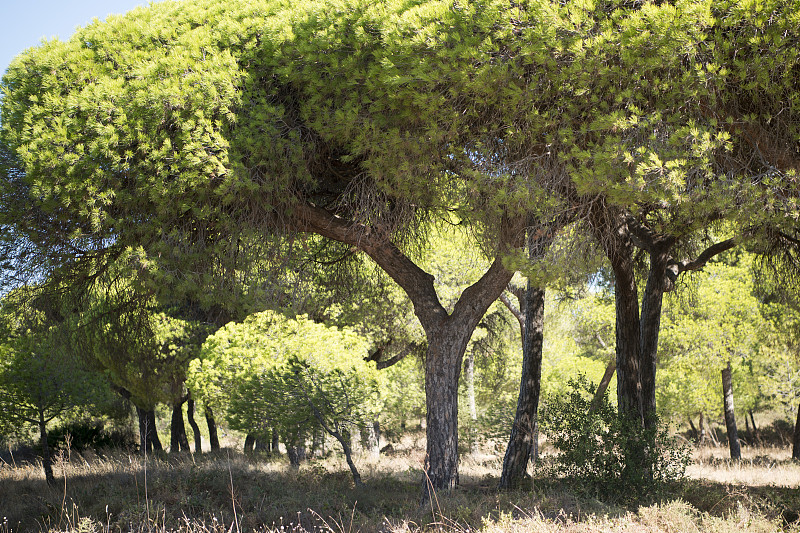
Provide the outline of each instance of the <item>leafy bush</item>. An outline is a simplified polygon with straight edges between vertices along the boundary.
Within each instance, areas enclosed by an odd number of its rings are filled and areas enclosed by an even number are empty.
[[[540,416],[542,429],[559,452],[553,465],[554,471],[572,481],[584,490],[615,499],[637,499],[657,492],[667,484],[682,478],[689,460],[689,450],[684,446],[680,446],[657,421],[648,428],[643,428],[636,419],[621,417],[606,395],[592,408],[592,401],[596,387],[581,374],[577,379],[571,379],[566,393],[548,398]]]
[[[66,449],[68,439],[70,448],[80,451],[87,449],[99,450],[105,448],[124,448],[133,449],[137,445],[134,436],[130,431],[116,429],[108,430],[102,421],[89,419],[84,419],[66,423],[48,432],[48,446],[54,449]]]

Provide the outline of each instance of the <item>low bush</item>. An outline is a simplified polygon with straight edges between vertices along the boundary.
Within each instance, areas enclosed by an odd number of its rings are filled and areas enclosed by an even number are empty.
[[[669,436],[665,428],[656,421],[645,429],[637,419],[622,417],[605,394],[596,405],[591,406],[596,387],[581,375],[578,379],[570,380],[567,392],[546,398],[540,417],[542,429],[559,452],[547,468],[553,468],[552,474],[561,476],[570,481],[581,491],[588,491],[600,499],[639,500],[658,493],[668,484],[682,478],[690,458],[688,448],[679,445],[676,439]]]

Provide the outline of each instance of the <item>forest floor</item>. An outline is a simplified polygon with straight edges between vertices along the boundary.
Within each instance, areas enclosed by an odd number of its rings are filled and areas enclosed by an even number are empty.
[[[439,495],[423,507],[419,502],[424,450],[413,443],[398,445],[375,462],[362,455],[357,462],[367,487],[355,489],[344,461],[338,458],[316,459],[292,470],[283,457],[247,456],[232,450],[194,455],[185,454],[144,457],[118,452],[99,455],[90,452],[59,454],[55,466],[58,487],[47,488],[40,465],[0,461],[0,533],[49,531],[82,532],[155,532],[182,531],[194,533],[257,531],[304,533],[330,531],[338,533],[423,531],[504,533],[539,532],[685,532],[800,531],[800,464],[792,461],[787,447],[745,447],[741,462],[725,460],[726,448],[696,449],[686,479],[643,503],[623,505],[578,491],[555,479],[536,476],[528,489],[499,493],[496,489],[503,455],[489,452],[461,459],[459,490]]]

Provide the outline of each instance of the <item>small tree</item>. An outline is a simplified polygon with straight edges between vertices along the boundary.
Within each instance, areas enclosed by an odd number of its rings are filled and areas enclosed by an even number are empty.
[[[55,482],[47,437],[48,424],[59,417],[69,414],[88,404],[99,395],[105,384],[99,375],[88,370],[73,356],[69,346],[66,326],[47,300],[25,298],[18,290],[5,298],[0,309],[0,420],[17,429],[29,423],[38,429],[42,451],[42,462],[47,483],[52,486]]]

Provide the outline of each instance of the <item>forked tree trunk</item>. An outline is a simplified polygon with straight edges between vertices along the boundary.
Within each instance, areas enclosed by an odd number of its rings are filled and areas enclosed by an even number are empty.
[[[148,425],[147,423],[148,431],[148,437],[151,444],[153,452],[159,452],[163,451],[163,447],[158,435],[155,416],[155,410],[153,409],[147,412]]]
[[[210,448],[212,451],[219,450],[220,446],[217,427],[213,413],[213,410],[209,406],[205,406],[204,410],[204,414],[209,432],[209,436]]]
[[[733,393],[732,386],[732,372],[730,362],[727,365],[722,371],[722,383],[724,399],[724,411],[731,458],[736,460],[741,459],[741,452],[735,418]]]
[[[524,325],[522,329],[523,341],[523,352],[522,373],[515,417],[504,459],[499,489],[518,488],[527,475],[527,467],[531,459],[531,454],[537,446],[538,430],[537,414],[540,395],[544,316],[545,293],[544,289],[529,286],[524,297],[523,311]]]
[[[195,453],[200,454],[202,453],[202,442],[200,429],[194,417],[195,407],[195,401],[190,397],[187,402],[187,417],[189,424],[192,429],[195,448]]]

